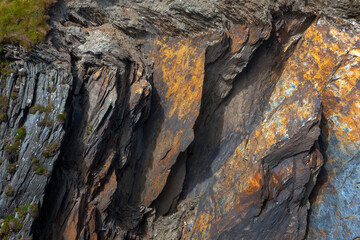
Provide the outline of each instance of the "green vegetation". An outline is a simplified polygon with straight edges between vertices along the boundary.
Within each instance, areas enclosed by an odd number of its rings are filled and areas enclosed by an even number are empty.
[[[41,113],[48,113],[55,108],[53,107],[55,106],[51,105],[47,106],[47,107],[40,105],[36,105],[30,108],[30,112],[31,114],[35,114],[38,110]]]
[[[13,92],[11,95],[11,99],[13,100],[17,99],[18,95],[17,93]]]
[[[47,158],[49,158],[55,156],[57,152],[58,151],[60,146],[59,141],[55,141],[54,143],[47,145],[43,151],[42,150],[42,155]]]
[[[65,112],[57,115],[57,120],[61,123],[63,124],[65,121],[67,116]]]
[[[12,69],[9,67],[11,62],[7,60],[1,60],[0,58],[0,71],[2,74],[3,78],[6,78],[10,73],[14,73],[17,71],[14,69]],[[1,87],[5,87],[6,82],[4,81],[6,80],[3,80],[2,85]],[[2,27],[0,24],[0,28]],[[1,19],[1,15],[0,17]]]
[[[10,143],[6,144],[4,149],[13,151],[17,153],[19,151],[23,141],[25,139],[26,135],[26,130],[25,126],[23,126],[18,129],[17,128],[17,133],[15,137],[15,141],[12,143]]]
[[[36,166],[36,170],[33,172],[38,175],[42,175],[46,174],[47,170],[47,169],[40,165],[40,163],[38,159],[37,158],[33,158],[32,162],[34,162],[32,163]]]
[[[7,113],[0,113],[0,120],[3,122],[7,121],[8,117],[7,118]]]
[[[38,205],[35,203],[29,205],[29,209],[28,212],[31,213],[37,213],[38,211]]]
[[[26,130],[25,126],[23,126],[17,129],[17,134],[15,138],[17,139],[15,140],[21,140],[21,141],[25,139],[26,135]]]
[[[15,209],[15,213],[10,215],[4,219],[4,220],[0,228],[0,239],[4,240],[5,239],[9,239],[9,234],[18,232],[22,229],[24,225],[24,221],[28,213],[30,216],[34,218],[38,216],[38,206],[35,202],[33,204],[21,206]],[[19,239],[23,239],[20,234],[18,236]],[[25,238],[28,239],[32,239],[30,238]]]
[[[28,49],[44,40],[46,33],[49,29],[46,12],[52,0],[1,0],[0,3],[0,48],[3,43],[19,44]]]
[[[51,131],[54,123],[52,119],[51,121],[51,118],[46,114],[44,118],[40,121],[39,121],[37,125],[41,127],[45,127],[45,126],[49,128]]]
[[[13,196],[14,194],[14,188],[13,190],[12,186],[8,185],[5,191],[5,195],[9,197]]]
[[[18,208],[15,209],[15,210],[18,214],[19,218],[25,218],[28,212],[29,206],[25,205],[23,206],[22,206]]]
[[[20,141],[16,141],[11,144],[6,144],[4,149],[6,150],[10,150],[16,152],[18,152],[19,151],[22,144]]]
[[[8,239],[8,235],[10,231],[11,230],[9,224],[10,226],[10,221],[15,218],[14,215],[11,215],[6,218],[5,219],[0,229],[0,235],[1,239]]]
[[[35,166],[40,166],[39,160],[37,158],[33,158],[32,160],[33,164],[37,165]]]
[[[93,132],[93,126],[88,124],[86,128],[86,134],[89,135]]]
[[[41,167],[37,168],[34,172],[35,174],[40,175],[44,175],[46,173],[46,169],[44,167]]]
[[[18,162],[14,162],[16,163],[9,164],[6,166],[6,170],[9,174],[13,174],[17,171],[18,167]]]

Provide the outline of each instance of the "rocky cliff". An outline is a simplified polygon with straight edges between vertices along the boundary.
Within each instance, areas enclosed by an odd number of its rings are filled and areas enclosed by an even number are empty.
[[[360,16],[360,3],[356,0],[335,1],[269,0],[106,0],[59,0],[50,7],[49,30],[45,41],[30,51],[15,45],[4,45],[0,55],[0,61],[9,63],[0,76],[0,157],[0,195],[1,239],[8,239],[134,239],[360,239]]]

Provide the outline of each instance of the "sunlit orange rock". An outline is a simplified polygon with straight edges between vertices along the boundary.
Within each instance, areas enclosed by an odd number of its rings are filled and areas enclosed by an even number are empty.
[[[154,89],[153,96],[156,102],[153,106],[153,114],[150,118],[152,122],[149,128],[155,126],[155,132],[151,139],[152,149],[148,146],[144,157],[148,158],[145,162],[143,166],[146,172],[144,182],[144,190],[142,194],[142,201],[145,206],[149,206],[156,198],[160,193],[165,185],[172,166],[175,162],[180,152],[184,151],[192,141],[194,136],[192,127],[199,113],[204,77],[205,51],[204,45],[201,42],[201,38],[193,39],[182,39],[180,38],[170,39],[165,38],[160,40],[156,40],[154,44],[154,49],[150,53],[154,63],[154,72],[153,79]]]

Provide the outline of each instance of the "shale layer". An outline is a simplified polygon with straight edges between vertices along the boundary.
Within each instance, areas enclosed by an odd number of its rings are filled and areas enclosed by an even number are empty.
[[[360,67],[360,4],[356,1],[268,1],[264,0],[158,1],[71,1],[59,0],[50,7],[50,30],[45,42],[28,51],[19,46],[5,45],[0,53],[0,61],[7,63],[0,74],[0,198],[1,238],[72,239],[167,239],[359,239],[360,205]]]

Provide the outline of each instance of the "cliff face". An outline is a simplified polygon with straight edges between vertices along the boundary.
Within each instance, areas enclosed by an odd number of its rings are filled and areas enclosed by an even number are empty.
[[[0,216],[3,220],[0,237],[32,236],[36,239],[310,239],[355,239],[359,237],[360,163],[360,46],[359,3],[350,0],[341,2],[323,1],[236,1],[228,0],[206,1],[59,1],[50,8],[50,31],[45,42],[29,52],[20,47],[5,45],[1,55],[1,61],[10,61],[10,66],[2,70],[0,92],[0,151],[2,162],[0,166]]]

